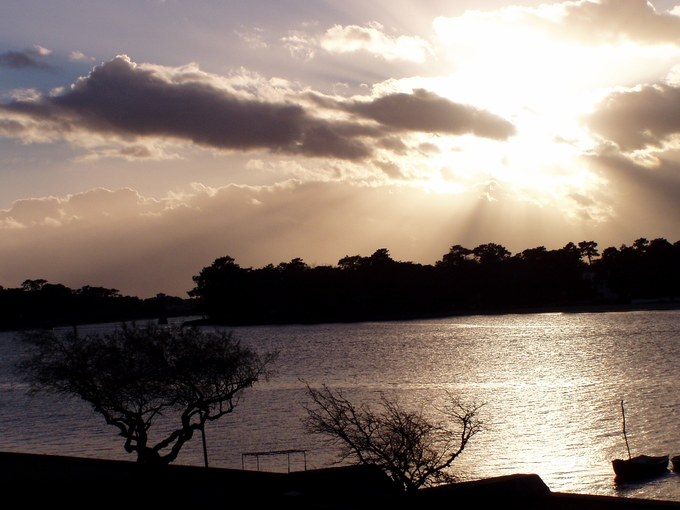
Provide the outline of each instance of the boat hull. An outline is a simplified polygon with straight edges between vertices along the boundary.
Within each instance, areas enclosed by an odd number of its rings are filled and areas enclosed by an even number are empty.
[[[624,460],[618,459],[611,461],[617,480],[625,481],[634,480],[641,480],[655,477],[663,474],[668,470],[669,456],[661,456],[657,457],[642,455],[630,459]]]

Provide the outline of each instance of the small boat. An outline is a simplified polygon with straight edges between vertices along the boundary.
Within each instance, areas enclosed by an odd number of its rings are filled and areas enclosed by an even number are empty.
[[[662,475],[667,471],[669,460],[669,456],[652,456],[640,455],[626,460],[616,459],[612,461],[613,468],[616,475],[617,480],[627,481],[647,479]]]
[[[624,405],[624,401],[621,399],[622,427],[622,431],[628,453],[629,458],[625,460],[619,459],[612,460],[612,464],[616,477],[616,481],[627,481],[640,480],[652,478],[662,475],[667,471],[669,462],[669,456],[654,456],[640,455],[635,457],[631,457],[630,449],[626,431],[626,418]]]

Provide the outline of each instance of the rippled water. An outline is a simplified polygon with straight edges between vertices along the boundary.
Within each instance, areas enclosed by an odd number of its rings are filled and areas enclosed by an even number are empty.
[[[680,501],[680,476],[672,473],[646,484],[616,486],[609,461],[627,456],[621,432],[620,400],[626,401],[627,430],[632,453],[654,455],[680,453],[680,396],[677,390],[680,380],[680,310],[591,314],[541,314],[462,317],[421,321],[300,326],[235,328],[235,333],[244,343],[262,349],[280,351],[275,377],[249,392],[233,414],[206,429],[212,466],[240,468],[244,452],[306,448],[308,468],[331,465],[336,453],[317,437],[305,434],[301,421],[305,399],[303,380],[313,386],[327,384],[359,402],[375,400],[381,391],[398,397],[404,404],[421,405],[440,401],[448,389],[469,401],[484,402],[485,430],[475,438],[454,465],[462,480],[514,473],[538,473],[553,491],[632,496]],[[25,397],[26,388],[8,369],[19,354],[11,333],[0,334],[0,450],[124,459],[131,457],[122,450],[122,440],[80,401],[55,402],[51,397]],[[179,463],[201,465],[200,440],[196,439],[180,454]],[[286,470],[286,458],[270,457],[259,460],[261,469]],[[303,457],[290,458],[292,469],[303,469]],[[246,468],[255,469],[254,459],[246,458]]]

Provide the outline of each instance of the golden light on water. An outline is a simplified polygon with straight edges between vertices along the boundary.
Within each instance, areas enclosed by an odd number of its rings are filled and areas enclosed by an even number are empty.
[[[458,317],[425,321],[238,328],[234,334],[248,344],[266,350],[280,350],[276,376],[247,395],[234,414],[207,429],[212,466],[241,468],[241,452],[308,448],[309,467],[325,467],[334,463],[336,452],[320,438],[306,435],[302,423],[305,394],[301,379],[316,387],[323,384],[342,391],[356,403],[375,403],[381,393],[398,398],[405,407],[421,407],[435,413],[447,390],[466,402],[485,403],[480,416],[486,425],[454,463],[454,472],[463,480],[519,473],[537,473],[553,491],[632,496],[680,500],[678,477],[672,473],[644,486],[616,487],[610,460],[627,455],[621,434],[620,400],[625,398],[630,445],[633,454],[663,455],[680,452],[680,425],[674,416],[680,407],[678,394],[680,354],[676,347],[680,338],[679,311],[606,314],[538,314]],[[125,459],[126,455],[117,437],[80,401],[58,402],[46,397],[39,400],[28,399],[8,368],[16,352],[9,350],[0,359],[0,392],[8,408],[19,407],[32,425],[28,428],[5,426],[4,447],[9,451],[100,456]],[[201,465],[200,441],[183,450],[180,462]],[[60,424],[68,423],[77,417],[78,431]],[[2,334],[0,348],[8,349],[8,334]]]

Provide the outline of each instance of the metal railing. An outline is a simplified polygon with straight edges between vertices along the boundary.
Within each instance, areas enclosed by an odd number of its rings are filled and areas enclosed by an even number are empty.
[[[254,452],[250,452],[242,453],[242,469],[245,470],[245,457],[253,457],[256,459],[257,471],[260,471],[260,467],[259,458],[262,456],[272,456],[287,455],[287,470],[290,474],[290,456],[293,454],[302,454],[304,459],[304,471],[307,471],[307,465],[306,452],[309,450],[292,449],[287,450],[268,451]]]

